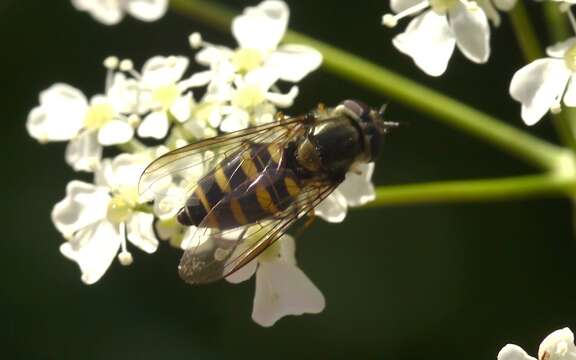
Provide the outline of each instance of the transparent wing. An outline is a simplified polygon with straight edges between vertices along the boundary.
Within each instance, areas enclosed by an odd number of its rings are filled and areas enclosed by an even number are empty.
[[[193,235],[192,246],[188,247],[181,259],[179,273],[183,280],[191,284],[200,284],[216,281],[233,273],[254,259],[284,234],[290,226],[300,218],[311,212],[315,207],[333,191],[339,185],[325,181],[314,181],[303,187],[299,195],[295,198],[282,199],[278,206],[285,209],[266,219],[241,227],[225,230],[203,227],[207,224],[200,224]],[[219,212],[225,209],[228,200],[224,199],[212,208],[212,215],[217,216]],[[239,188],[227,196],[231,197],[239,196],[255,189],[254,185],[246,188]],[[211,215],[209,213],[203,222]],[[277,176],[282,176],[280,171]]]
[[[194,143],[172,151],[156,159],[145,169],[140,178],[138,189],[141,198],[148,201],[155,199],[159,196],[169,195],[169,189],[175,184],[185,188],[188,193],[194,184],[225,158],[235,153],[241,153],[249,149],[251,143],[275,142],[280,143],[287,141],[302,130],[304,116],[287,119],[235,132]]]

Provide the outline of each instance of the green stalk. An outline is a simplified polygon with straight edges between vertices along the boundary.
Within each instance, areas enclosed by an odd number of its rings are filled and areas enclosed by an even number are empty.
[[[526,176],[492,179],[453,181],[447,181],[431,183],[388,186],[381,186],[376,189],[376,200],[365,205],[366,208],[378,207],[390,205],[402,205],[447,202],[481,202],[547,196],[564,196],[571,193],[576,186],[576,180],[556,177],[551,175],[531,175]]]
[[[332,46],[293,31],[288,31],[285,37],[285,42],[294,42],[311,46],[324,54],[324,68],[348,80],[373,90],[385,96],[428,114],[432,115],[450,125],[483,139],[539,167],[552,170],[556,168],[558,160],[562,154],[562,149],[535,137],[526,132],[519,130],[473,108],[359,57]],[[172,0],[171,5],[175,10],[192,16],[222,29],[228,29],[232,16],[230,11],[211,2],[200,0]]]
[[[544,8],[543,15],[544,15],[549,32],[549,40],[552,42],[556,42],[565,39],[573,35],[570,30],[569,26],[569,22],[566,16],[560,12],[558,3],[555,3],[550,1],[542,4]]]
[[[534,28],[526,11],[525,5],[522,1],[518,1],[513,9],[509,12],[510,18],[517,40],[527,62],[530,62],[542,57],[543,53],[535,32]]]

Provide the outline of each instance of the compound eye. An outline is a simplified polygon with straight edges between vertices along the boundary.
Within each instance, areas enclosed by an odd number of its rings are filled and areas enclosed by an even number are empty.
[[[350,99],[342,102],[341,104],[351,111],[352,111],[352,113],[356,115],[358,119],[360,119],[365,120],[368,116],[370,112],[370,108],[364,103],[360,101],[356,100],[350,100]]]

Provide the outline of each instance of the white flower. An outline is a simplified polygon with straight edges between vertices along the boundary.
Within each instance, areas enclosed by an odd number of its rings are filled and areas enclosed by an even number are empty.
[[[322,202],[315,208],[315,214],[320,217],[329,222],[335,223],[342,222],[346,216],[348,207],[350,206],[354,207],[363,205],[375,199],[374,187],[371,180],[374,169],[374,163],[358,164],[350,171],[346,175],[346,179]]]
[[[139,78],[141,87],[140,102],[150,111],[138,128],[138,135],[142,137],[149,137],[160,139],[165,137],[169,129],[169,114],[180,122],[185,122],[190,118],[191,110],[195,103],[189,88],[199,85],[194,76],[188,79],[182,79],[189,63],[188,58],[181,56],[156,56],[145,62],[141,75],[133,71],[132,73]]]
[[[538,353],[538,360],[576,360],[576,348],[574,344],[574,336],[572,332],[568,327],[555,331],[546,337],[540,345]],[[537,359],[527,354],[521,347],[511,344],[507,344],[498,354],[498,360],[537,360]]]
[[[96,175],[95,185],[79,181],[72,181],[68,184],[65,198],[54,206],[52,213],[52,219],[56,227],[68,241],[60,246],[61,253],[78,264],[82,273],[81,280],[87,284],[93,284],[102,277],[116,256],[123,265],[129,265],[133,259],[126,247],[126,240],[147,253],[152,253],[156,251],[158,243],[153,231],[154,216],[137,210],[139,202],[136,186],[141,172],[151,159],[151,154],[121,154],[113,160],[103,161]]]
[[[260,325],[268,327],[273,325],[278,320],[287,315],[300,315],[306,313],[319,313],[325,308],[325,297],[296,264],[294,239],[288,235],[284,235],[254,260],[246,265],[235,273],[227,277],[228,282],[237,283],[247,280],[256,272],[256,285],[252,316],[253,320]],[[247,247],[246,242],[235,251],[240,252]]]
[[[28,114],[27,129],[30,135],[41,142],[70,140],[66,153],[67,162],[77,170],[92,171],[100,158],[103,146],[125,143],[132,139],[134,132],[126,117],[120,113],[121,102],[112,100],[106,95],[96,95],[89,102],[82,92],[75,88],[65,84],[57,83],[40,93],[40,105],[36,107]]]
[[[214,82],[209,85],[204,101],[211,103],[220,102],[220,105],[210,119],[210,125],[225,132],[232,132],[247,128],[249,126],[260,125],[273,121],[276,113],[276,107],[290,107],[298,93],[298,88],[294,85],[287,94],[283,94],[270,89],[278,79],[276,73],[264,68],[259,68],[251,71],[243,77],[237,76],[232,84],[225,82]]]
[[[122,19],[125,12],[140,20],[145,21],[156,21],[164,15],[168,6],[168,0],[72,0],[72,4],[80,11],[87,11],[96,20],[106,25],[113,25],[119,23]]]
[[[522,104],[521,116],[527,125],[532,125],[538,122],[548,111],[559,112],[561,108],[561,100],[569,107],[576,106],[576,36],[547,48],[548,58],[538,59],[527,65],[515,73],[510,84],[510,95]]]
[[[487,12],[495,22],[499,23],[499,18],[494,15],[495,11],[492,2],[488,0],[477,2],[465,0],[391,0],[391,8],[397,15],[387,14],[383,16],[383,24],[390,27],[396,26],[398,21],[407,16],[417,15],[409,24],[404,32],[396,36],[393,40],[394,46],[400,51],[411,57],[419,68],[429,75],[438,77],[444,73],[456,45],[469,60],[478,63],[486,63],[490,55],[490,29],[487,16]],[[493,1],[499,9],[510,9],[515,1],[509,0]]]
[[[216,46],[202,41],[198,34],[192,34],[190,43],[195,47],[205,47],[196,55],[196,60],[201,64],[210,66],[212,77],[207,73],[206,82],[222,71],[227,71],[231,68],[238,73],[244,74],[261,67],[265,67],[277,73],[279,79],[291,82],[298,82],[309,73],[319,67],[322,61],[322,55],[317,51],[307,46],[292,44],[279,45],[286,31],[289,17],[289,9],[285,2],[274,0],[267,0],[254,7],[247,7],[242,14],[234,19],[232,25],[232,32],[240,47],[234,50],[221,46]]]

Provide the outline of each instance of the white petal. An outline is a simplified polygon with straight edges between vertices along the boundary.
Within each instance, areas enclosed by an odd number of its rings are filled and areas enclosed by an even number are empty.
[[[563,60],[546,58],[537,60],[527,65],[515,73],[510,84],[510,94],[516,100],[522,103],[522,118],[527,125],[532,125],[539,121],[548,111],[555,101],[556,97],[562,93],[566,85],[570,75],[569,71],[566,67]]]
[[[104,274],[109,267],[116,256],[120,246],[121,236],[116,227],[107,221],[102,221],[84,229],[76,234],[72,240],[61,245],[60,250],[63,255],[76,262],[79,266],[82,273],[82,281],[89,285],[98,281]]]
[[[354,171],[349,171],[346,175],[344,182],[338,186],[338,189],[346,199],[348,206],[361,206],[375,199],[374,186],[371,181],[371,177],[374,169],[374,163],[370,163],[366,164],[362,164],[356,165]],[[361,172],[358,174],[355,172]]]
[[[178,82],[182,77],[189,64],[188,58],[181,56],[171,56],[167,57],[161,56],[156,56],[151,58],[144,64],[142,72],[142,82],[151,87],[155,87]]]
[[[576,105],[576,73],[573,73],[570,77],[566,91],[563,100],[565,105],[571,107],[575,107]]]
[[[112,185],[113,188],[134,188],[137,186],[140,176],[145,168],[153,159],[153,157],[146,153],[122,153],[113,159],[111,167],[111,178],[108,178],[107,182]]]
[[[515,5],[517,0],[493,0],[495,5],[499,10],[504,11],[508,11],[512,9]]]
[[[520,347],[516,345],[512,344],[508,344],[501,349],[497,356],[497,360],[537,360],[530,356]]]
[[[490,30],[488,21],[485,13],[479,8],[470,11],[464,4],[458,4],[450,9],[449,15],[451,24],[458,48],[470,60],[477,63],[485,63],[488,59],[490,55],[490,47],[489,43],[490,37]]]
[[[238,283],[243,282],[251,278],[255,273],[258,266],[258,261],[255,259],[250,262],[238,270],[234,273],[226,277],[226,280],[231,283],[237,284]]]
[[[501,18],[499,13],[498,11],[492,3],[492,0],[476,0],[477,3],[482,9],[488,18],[492,21],[495,26],[499,26],[501,22]]]
[[[213,78],[215,76],[214,71],[210,70],[195,73],[187,79],[181,81],[178,85],[187,88],[194,87],[198,87],[207,85]]]
[[[154,213],[162,220],[173,218],[175,216],[182,206],[182,199],[186,197],[186,190],[182,187],[169,184],[164,191],[160,191],[159,196],[157,193],[154,203]]]
[[[286,45],[283,45],[276,51],[271,54],[266,64],[268,66],[272,67],[279,75],[280,79],[292,82],[297,82],[303,79],[306,75],[315,70],[322,64],[322,57],[321,53],[310,47],[301,45],[291,44]]]
[[[65,153],[66,162],[77,171],[86,171],[91,172],[96,169],[102,156],[102,147],[98,141],[96,132],[92,131],[87,131],[72,139],[69,143],[66,149],[66,155]]]
[[[390,6],[392,10],[396,13],[398,13],[408,9],[428,0],[391,0],[390,2]]]
[[[158,139],[163,139],[166,135],[168,131],[169,127],[169,123],[167,115],[164,111],[151,112],[151,113],[147,115],[139,126],[137,132],[140,137],[148,137]]]
[[[244,84],[251,85],[256,85],[260,87],[263,91],[267,91],[271,87],[277,82],[279,78],[279,74],[271,68],[258,68],[253,70],[246,74],[242,81],[237,82],[237,87],[240,87]]]
[[[314,210],[316,215],[331,223],[337,223],[341,222],[345,219],[347,212],[347,204],[346,199],[342,193],[337,189],[331,194],[317,206]]]
[[[113,25],[119,23],[123,16],[120,0],[72,0],[72,4],[79,10],[88,12],[98,21],[106,25]]]
[[[102,145],[106,146],[125,143],[131,140],[134,134],[134,130],[131,125],[124,121],[118,120],[111,120],[98,130],[98,140]]]
[[[143,21],[155,21],[162,17],[166,12],[168,5],[168,0],[129,0],[126,5],[126,11],[136,18]]]
[[[40,93],[40,105],[32,110],[28,116],[27,124],[26,124],[29,134],[40,141],[61,141],[68,140],[76,136],[83,126],[84,117],[88,108],[87,100],[83,94],[75,88],[65,84],[57,83]]]
[[[107,97],[108,101],[118,113],[136,113],[140,114],[148,110],[145,106],[147,102],[141,91],[139,82],[134,79],[127,78],[124,73],[115,73],[110,87],[107,92]]]
[[[561,42],[555,44],[551,46],[547,47],[546,52],[548,56],[558,58],[563,58],[567,50],[576,45],[576,37],[573,37],[568,39]]]
[[[76,232],[85,227],[100,221],[106,217],[110,197],[106,188],[95,186],[91,184],[79,181],[70,181],[66,188],[66,197],[55,205],[51,214],[52,220],[57,229],[67,238]]]
[[[220,46],[206,46],[206,47],[197,52],[195,56],[195,60],[200,64],[204,65],[209,66],[222,62],[224,62],[231,58],[233,54],[232,50],[226,47]]]
[[[260,264],[259,268],[256,274],[256,287],[252,317],[254,321],[262,326],[268,327],[274,325],[275,322],[286,315],[300,315],[306,313],[319,313],[325,308],[325,300],[323,295],[302,271],[298,267],[282,262],[276,262],[268,262]]]
[[[232,132],[244,129],[249,126],[249,116],[246,112],[241,110],[237,110],[227,115],[222,121],[220,125],[220,130],[224,132]]]
[[[286,108],[292,106],[295,99],[299,93],[299,88],[296,86],[292,86],[289,92],[285,94],[274,92],[267,92],[265,95],[267,100],[277,106],[281,108]]]
[[[193,93],[189,92],[187,94],[178,97],[174,102],[170,108],[171,113],[179,122],[183,122],[187,121],[190,117],[191,111],[193,105],[192,94]]]
[[[158,244],[153,228],[154,217],[152,214],[142,213],[137,213],[131,217],[127,223],[127,239],[129,241],[140,249],[148,253],[153,253],[157,250]]]
[[[259,49],[265,52],[275,49],[285,33],[289,16],[289,10],[287,5],[283,1],[271,0],[261,2],[257,7],[249,7],[245,9],[243,14],[234,19],[232,25],[232,31],[241,48]]]
[[[278,241],[280,245],[280,261],[293,265],[296,265],[296,259],[295,255],[296,247],[295,241],[293,237],[285,233]]]
[[[572,332],[569,328],[562,328],[564,329],[556,330],[545,338],[540,345],[538,353],[538,358],[541,359],[568,360],[572,360],[576,359],[576,348],[574,344],[574,336]]]
[[[393,44],[398,50],[411,57],[419,68],[430,76],[441,76],[445,71],[455,46],[455,39],[452,31],[448,24],[445,16],[436,15],[433,11],[427,11],[410,22],[404,33],[397,35],[393,40]]]

